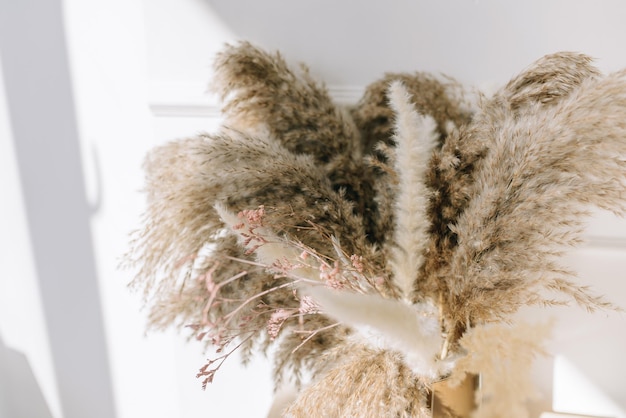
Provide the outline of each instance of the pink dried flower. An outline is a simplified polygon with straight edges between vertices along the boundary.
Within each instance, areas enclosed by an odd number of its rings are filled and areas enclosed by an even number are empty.
[[[277,338],[279,332],[283,324],[293,313],[293,311],[283,309],[279,309],[272,313],[268,321],[267,326],[267,331],[269,335],[271,340]]]
[[[215,361],[209,359],[207,363],[200,369],[195,378],[205,377],[202,383],[202,389],[205,390],[207,385],[212,382],[215,374],[221,364],[217,367],[209,370],[209,366]]]
[[[332,271],[327,264],[321,264],[319,268],[320,272],[320,279],[325,282],[326,286],[335,289],[340,289],[344,287],[344,286],[341,280],[341,275],[339,266],[339,262],[335,262]]]
[[[363,258],[364,257],[353,254],[350,258],[352,265],[359,273],[363,273],[364,269]]]
[[[260,205],[257,209],[245,210],[238,213],[238,218],[245,218],[250,226],[256,227],[263,226],[263,219],[265,212],[264,205]]]
[[[319,307],[311,297],[308,296],[304,296],[300,298],[300,302],[299,313],[302,314],[314,314],[319,313],[320,310]]]
[[[251,338],[253,334],[251,333],[246,337],[242,339],[240,343],[232,349],[226,353],[218,357],[211,359],[207,359],[207,363],[199,369],[199,371],[196,376],[196,378],[205,377],[201,385],[204,391],[209,383],[212,383],[216,372],[220,369],[222,365],[227,358],[244,344]],[[224,347],[232,341],[232,338],[230,338],[226,341],[222,342],[220,347],[216,352],[221,353]],[[217,365],[211,368],[208,368],[215,363],[217,363]]]
[[[223,336],[221,331],[218,332],[213,334],[212,334],[210,338],[211,338],[211,342],[213,345],[218,347],[218,349],[222,348],[224,344],[223,340]]]

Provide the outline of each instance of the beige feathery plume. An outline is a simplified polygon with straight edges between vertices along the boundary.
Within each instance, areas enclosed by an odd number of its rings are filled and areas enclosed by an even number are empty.
[[[477,404],[481,407],[471,416],[475,418],[528,418],[528,402],[538,399],[539,393],[532,376],[532,365],[536,357],[546,355],[544,346],[551,333],[553,326],[551,322],[539,324],[522,323],[512,324],[494,324],[481,326],[468,330],[459,342],[461,346],[468,353],[457,361],[449,383],[452,387],[462,381],[466,374],[481,375],[481,387],[477,395]]]
[[[549,54],[537,60],[517,77],[513,79],[499,92],[499,96],[508,102],[511,108],[517,110],[533,103],[539,103],[543,105],[554,104],[571,93],[586,80],[598,78],[601,74],[598,69],[592,66],[592,58],[583,54],[571,52],[560,52],[555,54]]]
[[[394,247],[392,251],[392,265],[394,281],[400,289],[402,297],[408,302],[412,302],[415,282],[423,261],[422,254],[428,239],[427,233],[429,225],[428,218],[426,213],[429,199],[429,192],[425,184],[425,179],[431,152],[437,140],[436,123],[432,117],[419,115],[414,109],[407,91],[399,80],[390,84],[389,95],[391,106],[396,114],[396,132],[394,138],[397,144],[395,150],[395,169],[398,179],[397,193],[395,205],[395,216]]]
[[[449,288],[445,302],[454,321],[486,322],[501,319],[523,305],[551,301],[539,293],[543,289],[564,293],[589,309],[610,306],[604,300],[590,295],[583,289],[567,280],[568,273],[555,262],[564,247],[578,243],[586,212],[585,206],[593,205],[619,213],[625,212],[626,165],[626,75],[623,71],[600,79],[588,78],[566,98],[548,108],[539,105],[529,106],[521,115],[507,114],[489,137],[490,150],[478,166],[475,183],[469,190],[472,199],[467,208],[451,228],[458,235],[458,245],[450,258],[450,269],[446,275]]]
[[[398,353],[348,343],[335,348],[330,355],[332,366],[320,374],[318,378],[309,386],[304,388],[296,400],[286,411],[283,416],[289,418],[310,417],[314,418],[331,417],[384,417],[395,418],[428,417],[430,413],[426,393],[426,387],[411,371],[404,363]]]
[[[306,66],[302,65],[296,69],[292,69],[278,52],[269,53],[247,42],[241,42],[234,45],[227,45],[217,55],[213,66],[215,71],[210,88],[217,93],[223,101],[222,112],[226,120],[226,126],[252,133],[266,130],[290,151],[299,154],[310,154],[318,163],[327,164],[334,158],[359,157],[361,153],[359,143],[359,137],[355,126],[347,111],[333,102],[325,86],[310,75]]]
[[[222,112],[225,118],[224,125],[239,130],[260,135],[268,134],[289,151],[297,155],[309,155],[326,175],[335,190],[343,189],[345,198],[354,204],[353,210],[362,216],[372,210],[373,192],[370,185],[373,173],[362,159],[363,149],[359,132],[347,109],[333,102],[324,84],[314,80],[305,64],[296,69],[291,68],[279,53],[268,53],[245,41],[234,45],[228,45],[217,55],[213,66],[215,71],[211,86],[223,100]]]

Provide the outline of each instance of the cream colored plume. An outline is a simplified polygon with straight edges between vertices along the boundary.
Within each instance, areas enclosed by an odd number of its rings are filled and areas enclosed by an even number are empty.
[[[334,319],[357,330],[364,338],[362,342],[369,347],[399,352],[413,372],[417,375],[427,379],[435,379],[448,367],[448,363],[438,361],[437,357],[442,341],[438,316],[435,307],[427,304],[410,305],[403,301],[388,299],[372,294],[360,294],[352,292],[333,290],[320,286],[306,288],[307,293],[320,305],[324,313]]]
[[[410,302],[419,269],[424,260],[422,254],[428,239],[427,231],[428,225],[427,209],[429,192],[424,182],[432,150],[437,140],[437,125],[432,117],[419,115],[412,104],[408,92],[400,81],[391,82],[388,94],[391,106],[396,114],[395,139],[397,143],[395,153],[395,168],[399,181],[395,207],[396,226],[395,233],[395,246],[392,253],[392,265],[394,277],[404,299]]]

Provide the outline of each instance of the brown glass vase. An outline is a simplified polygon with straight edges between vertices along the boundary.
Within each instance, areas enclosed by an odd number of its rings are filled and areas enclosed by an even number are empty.
[[[430,401],[433,418],[470,418],[471,413],[477,409],[479,402],[480,376],[476,375],[466,375],[465,379],[456,385],[450,385],[450,379],[443,379],[433,384],[431,391]]]

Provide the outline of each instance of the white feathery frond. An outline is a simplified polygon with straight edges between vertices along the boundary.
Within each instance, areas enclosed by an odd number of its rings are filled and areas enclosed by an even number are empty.
[[[425,184],[425,177],[431,152],[437,139],[437,125],[432,117],[419,115],[410,101],[410,96],[400,81],[391,83],[388,93],[391,106],[396,114],[396,170],[399,181],[395,209],[396,226],[395,231],[395,247],[392,253],[392,266],[395,280],[405,300],[410,301],[418,271],[423,262],[422,252],[427,242],[428,217],[427,219],[428,190]]]
[[[416,374],[428,378],[437,378],[443,369],[449,367],[449,363],[439,361],[437,356],[441,346],[442,340],[437,312],[435,307],[429,304],[420,304],[410,305],[402,301],[387,299],[375,294],[363,294],[334,290],[321,286],[312,286],[304,289],[321,307],[324,314],[360,332],[366,343],[374,348],[384,348],[400,352],[404,357],[406,362]]]

